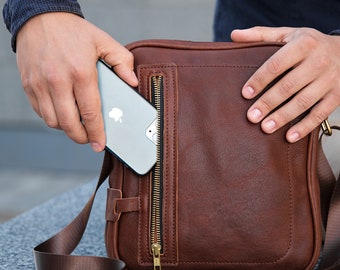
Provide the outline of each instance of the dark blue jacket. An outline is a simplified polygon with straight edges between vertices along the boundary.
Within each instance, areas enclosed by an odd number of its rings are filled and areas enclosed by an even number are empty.
[[[27,20],[36,15],[48,12],[67,12],[76,14],[83,17],[80,6],[76,0],[7,0],[3,8],[3,15],[6,26],[12,35],[12,48],[15,52],[15,43],[17,34],[20,29]]]
[[[316,29],[327,34],[331,33],[336,34],[340,34],[340,0],[217,0],[214,25],[214,41],[230,41],[230,34],[233,29],[242,29],[257,26],[265,26],[278,27],[282,26],[293,27],[308,27]]]
[[[329,33],[336,29],[340,29],[340,0],[217,0],[214,26],[215,41],[226,41],[230,40],[230,30],[246,28],[257,25],[266,26],[274,26],[311,27],[325,33]],[[83,17],[80,6],[76,0],[7,0],[3,9],[3,15],[5,23],[12,36],[12,47],[15,52],[15,47],[16,35],[24,23],[29,19],[34,16],[42,13],[63,11],[73,13]],[[333,32],[340,34],[340,30]]]

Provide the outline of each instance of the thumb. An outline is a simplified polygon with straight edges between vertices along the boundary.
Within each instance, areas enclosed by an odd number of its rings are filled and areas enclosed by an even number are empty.
[[[99,50],[99,58],[103,59],[106,63],[113,67],[118,76],[123,80],[130,85],[134,87],[138,85],[138,80],[134,72],[134,59],[133,54],[122,45],[111,37],[108,34],[104,33],[104,38],[100,39],[101,41],[100,45],[98,46]]]

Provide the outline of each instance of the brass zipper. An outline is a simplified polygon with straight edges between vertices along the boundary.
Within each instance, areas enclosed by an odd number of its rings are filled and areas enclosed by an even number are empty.
[[[150,234],[150,250],[152,254],[153,260],[154,270],[161,270],[161,258],[163,240],[162,237],[162,199],[163,195],[162,178],[162,157],[163,153],[162,144],[163,120],[162,122],[163,108],[162,96],[163,84],[163,76],[159,75],[151,76],[151,84],[152,100],[157,110],[157,124],[156,124],[158,136],[157,147],[157,161],[153,171],[152,179],[151,200],[151,211]]]

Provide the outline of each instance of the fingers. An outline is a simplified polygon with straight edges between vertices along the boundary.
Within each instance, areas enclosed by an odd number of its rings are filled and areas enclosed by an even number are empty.
[[[77,103],[79,110],[80,116],[84,124],[86,131],[87,137],[90,143],[93,150],[97,152],[102,151],[105,146],[105,140],[104,125],[101,112],[100,96],[99,94],[95,64],[91,72],[86,76],[81,79],[76,80],[74,87],[74,92]]]
[[[263,120],[265,116],[272,112],[277,107],[291,97],[311,83],[316,77],[315,71],[305,75],[306,66],[313,65],[307,61],[307,63],[304,63],[296,67],[295,69],[288,72],[254,103],[249,109],[247,113],[248,118],[252,123],[257,123]],[[287,47],[284,47],[275,54],[255,72],[242,89],[242,93],[245,98],[250,99],[254,98],[266,88],[272,81],[294,65],[300,61],[301,53],[298,53],[297,56],[289,58],[284,56],[290,53],[289,46],[288,44]],[[303,105],[299,111],[294,113],[300,114],[313,105],[317,101],[303,94],[304,99],[300,98],[297,102]],[[309,91],[307,89],[307,93],[312,92],[313,95],[313,90]],[[323,95],[320,95],[316,98],[319,98]],[[319,90],[318,93],[322,94]],[[300,97],[299,95],[296,99]]]
[[[263,89],[269,89],[248,109],[247,116],[252,123],[261,123],[262,130],[267,133],[272,133],[300,115],[310,110],[300,121],[288,130],[286,137],[289,142],[295,142],[304,137],[319,125],[340,104],[340,89],[339,76],[340,72],[338,47],[340,40],[320,33],[313,29],[301,28],[278,28],[257,27],[249,29],[233,31],[232,36],[235,41],[243,42],[262,41],[276,41],[287,43],[267,60],[251,77],[245,84],[242,90],[242,95],[249,100],[262,93]],[[274,85],[270,85],[278,76],[282,76]]]
[[[48,91],[42,91],[47,87],[43,80],[39,76],[35,76],[35,74],[31,72],[25,72],[25,70],[20,74],[22,81],[23,87],[30,102],[34,110],[38,115],[40,117],[45,121],[46,125],[52,128],[59,128],[57,117],[54,109],[52,100]]]
[[[118,76],[126,82],[135,88],[138,84],[138,80],[134,72],[134,61],[133,54],[103,31],[99,33],[102,35],[100,44],[98,44],[97,49],[99,58],[103,59],[106,63],[113,67]]]
[[[104,32],[80,17],[67,13],[47,13],[33,17],[29,22],[27,22],[19,32],[17,38],[17,61],[24,88],[29,100],[37,114],[44,119],[45,123],[50,127],[62,129],[71,139],[78,143],[85,143],[90,142],[92,147],[95,151],[102,151],[105,146],[105,136],[100,104],[96,65],[98,58],[102,58],[113,67],[120,77],[132,86],[137,86],[138,81],[133,71],[133,56],[127,49]]]
[[[302,53],[304,52],[296,52],[293,44],[293,48],[289,43],[285,46],[284,46],[265,62],[251,77],[245,84],[242,90],[242,95],[246,98],[250,99],[253,98],[263,91],[272,81],[294,66],[301,61],[303,56]],[[290,93],[292,87],[301,77],[296,78],[295,74],[295,78],[291,76],[290,78],[285,77],[285,79],[280,82],[281,91],[283,96],[287,98],[295,93]],[[300,87],[307,82],[298,82]],[[295,52],[291,53],[293,49]]]
[[[94,151],[102,151],[105,146],[105,138],[103,122],[101,117],[101,113],[99,93],[97,85],[96,71],[95,64],[92,69],[88,71],[80,66],[74,66],[73,73],[62,74],[56,70],[51,71],[52,68],[44,68],[45,74],[54,74],[50,76],[46,75],[47,80],[42,82],[33,80],[29,84],[34,90],[25,92],[34,92],[34,94],[30,94],[30,99],[33,107],[37,107],[36,111],[44,120],[48,127],[62,129],[66,135],[76,142],[82,144],[90,142]]]
[[[262,27],[258,26],[250,28],[241,30],[237,29],[231,32],[231,39],[236,42],[258,42],[262,41],[279,42],[286,42],[286,38],[288,34],[292,32],[292,28],[286,27]]]
[[[46,106],[51,109],[54,109],[56,124],[53,128],[58,128],[63,130],[67,136],[76,142],[82,144],[88,143],[89,141],[88,135],[86,130],[84,126],[81,121],[80,113],[77,105],[75,97],[72,90],[73,86],[71,85],[61,83],[59,84],[49,85],[51,98],[53,104]],[[40,104],[45,104],[41,100]],[[48,125],[46,118],[44,118],[45,121]],[[69,91],[65,91],[65,89],[70,89]],[[49,125],[50,127],[54,126]]]
[[[255,122],[259,122],[262,120],[261,125],[262,130],[267,133],[271,134],[297,117],[313,107],[310,113],[302,120],[288,131],[286,137],[289,142],[295,142],[304,137],[314,129],[333,111],[336,106],[336,103],[328,98],[326,80],[321,79],[312,82],[296,94],[293,98],[278,109],[270,112],[267,117]],[[274,95],[280,91],[272,91],[273,95],[269,95],[269,98],[279,100],[279,98]],[[319,91],[315,91],[315,89],[319,89]],[[278,105],[273,107],[280,106]]]
[[[41,76],[36,76],[33,74],[27,76],[23,86],[30,101],[35,111],[45,122],[48,127],[62,129],[66,134],[69,137],[76,142],[81,144],[88,143],[88,140],[86,131],[80,120],[80,117],[73,90],[72,80],[70,80],[68,74],[58,71],[59,69],[54,67],[52,64],[50,67],[43,67],[44,73],[44,78]]]
[[[291,128],[288,131],[286,135],[287,140],[292,143],[296,142],[307,135],[317,127],[319,126],[321,122],[325,120],[339,105],[337,102],[339,96],[331,94],[332,93],[327,93],[327,95],[313,107],[309,113],[300,121]]]

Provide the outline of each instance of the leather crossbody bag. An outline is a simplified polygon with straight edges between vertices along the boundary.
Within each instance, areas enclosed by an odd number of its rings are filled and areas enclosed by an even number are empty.
[[[295,144],[288,143],[285,138],[286,131],[298,118],[271,135],[264,134],[258,125],[251,124],[246,118],[246,111],[254,101],[242,99],[241,88],[250,76],[274,53],[280,48],[282,44],[264,43],[241,44],[231,43],[207,43],[180,41],[148,40],[133,43],[127,46],[135,56],[135,70],[139,79],[138,91],[155,105],[158,115],[159,142],[157,148],[157,163],[151,172],[144,176],[137,176],[107,151],[97,189],[108,178],[105,240],[108,257],[82,257],[70,255],[79,242],[85,229],[95,193],[78,217],[69,225],[55,236],[35,248],[34,252],[37,270],[78,270],[151,269],[179,269],[292,270],[315,269],[322,252],[319,269],[339,269],[340,247],[340,234],[337,230],[340,220],[339,193],[334,176],[322,152],[319,140],[319,128]]]

